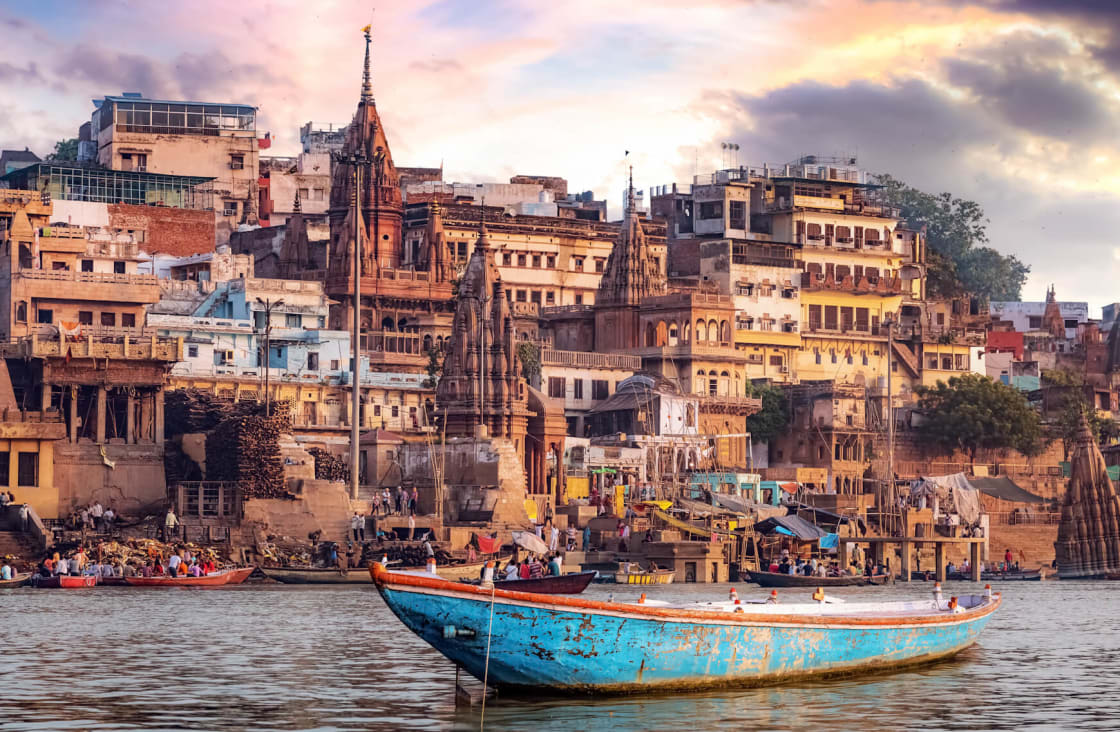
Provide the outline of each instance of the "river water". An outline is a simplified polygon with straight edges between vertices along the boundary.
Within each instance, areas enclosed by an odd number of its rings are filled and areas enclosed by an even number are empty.
[[[398,623],[371,587],[299,587],[263,585],[207,589],[136,589],[112,587],[78,591],[20,589],[0,592],[0,730],[478,730],[482,720],[490,730],[642,730],[779,729],[806,730],[1117,729],[1120,725],[1120,583],[1041,582],[1000,585],[1005,602],[976,645],[952,661],[899,673],[744,690],[606,699],[491,698],[484,709],[454,706],[454,667]],[[727,585],[677,585],[645,590],[660,599],[726,599]],[[930,583],[888,588],[837,588],[829,594],[889,598],[926,596]],[[602,585],[589,588],[588,596],[636,600],[637,590]],[[738,584],[741,598],[762,598],[763,589]],[[947,594],[968,592],[969,585],[950,583]]]

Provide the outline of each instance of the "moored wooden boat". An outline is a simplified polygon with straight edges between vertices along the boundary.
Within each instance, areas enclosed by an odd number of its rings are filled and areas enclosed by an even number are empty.
[[[494,586],[499,589],[550,595],[573,595],[582,593],[594,579],[597,573],[593,571],[581,572],[555,576],[549,576],[533,579],[495,581]],[[479,585],[481,581],[473,580],[465,583],[473,585]]]
[[[853,575],[821,577],[757,571],[751,570],[749,574],[748,582],[753,582],[763,587],[777,588],[782,587],[821,587],[862,586],[874,584],[885,584],[890,581],[890,577],[886,575],[871,576]]]
[[[180,575],[176,577],[165,575],[149,577],[138,576],[124,577],[126,584],[130,586],[143,587],[205,587],[222,586],[228,584],[230,580],[238,575],[239,569],[225,569],[210,574],[197,577],[186,575]],[[238,582],[244,581],[248,574],[244,574]],[[251,574],[252,568],[248,568]]]
[[[262,572],[270,578],[286,584],[370,584],[370,576],[367,569],[362,568],[351,569],[345,573],[336,568],[298,567],[261,567]]]
[[[34,585],[40,588],[50,588],[71,589],[88,588],[95,587],[98,582],[98,577],[91,575],[56,575],[50,577],[40,578]]]
[[[376,564],[369,571],[384,601],[406,626],[461,668],[499,689],[610,693],[771,683],[810,676],[848,674],[924,663],[951,656],[972,645],[1000,603],[999,594],[972,595],[950,599],[903,602],[836,603],[818,602],[744,605],[720,602],[673,606],[658,602],[632,604],[492,589],[448,582],[429,576],[391,572]]]
[[[243,584],[255,570],[256,566],[249,566],[230,569],[227,575],[227,585]]]
[[[20,587],[28,583],[32,577],[32,573],[28,572],[23,573],[18,573],[8,580],[0,580],[0,589],[7,589]]]
[[[650,585],[657,584],[662,585],[671,584],[675,577],[675,571],[667,569],[659,569],[650,571],[636,571],[632,570],[625,573],[619,572],[615,574],[615,582],[623,584],[644,585]]]

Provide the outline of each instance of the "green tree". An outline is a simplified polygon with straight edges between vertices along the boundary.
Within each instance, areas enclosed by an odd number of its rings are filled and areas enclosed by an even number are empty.
[[[77,160],[78,146],[78,138],[70,138],[55,142],[54,151],[46,156],[46,161],[50,162],[73,161]]]
[[[428,377],[423,384],[427,388],[435,388],[443,372],[444,357],[442,352],[438,348],[432,347],[427,350],[428,362],[425,368]]]
[[[981,206],[976,202],[958,198],[947,192],[934,195],[913,188],[889,175],[876,175],[876,182],[882,186],[881,195],[887,203],[900,209],[901,216],[913,230],[926,227],[928,277],[927,283],[931,295],[950,297],[966,292],[992,300],[1018,300],[1030,268],[1013,255],[1004,255],[989,246],[987,230],[988,221]]]
[[[535,386],[539,385],[539,376],[541,371],[540,350],[537,344],[525,341],[518,344],[517,349],[517,355],[521,362],[522,374],[526,381]]]
[[[1014,449],[1026,455],[1037,454],[1043,445],[1041,419],[1022,393],[1014,388],[978,374],[965,374],[949,379],[948,383],[940,381],[933,387],[919,387],[916,391],[919,398],[918,405],[925,419],[919,428],[923,437],[947,450],[959,449],[969,455],[971,463],[980,449]]]
[[[753,439],[761,441],[769,441],[785,432],[789,419],[788,402],[782,389],[764,381],[759,383],[747,382],[746,397],[759,397],[762,401],[762,410],[746,418],[746,428],[751,434]]]

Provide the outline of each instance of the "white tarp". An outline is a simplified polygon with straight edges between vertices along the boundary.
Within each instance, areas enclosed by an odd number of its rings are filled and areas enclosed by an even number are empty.
[[[979,491],[969,483],[964,472],[942,476],[925,476],[911,488],[911,499],[923,497],[936,497],[941,501],[951,500],[956,513],[960,516],[963,523],[972,525],[979,521],[981,511],[980,506]]]

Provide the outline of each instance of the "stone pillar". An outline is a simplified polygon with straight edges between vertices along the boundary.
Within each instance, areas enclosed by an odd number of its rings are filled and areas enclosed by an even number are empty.
[[[154,428],[155,442],[161,446],[164,442],[164,392],[161,386],[156,392],[154,396]]]
[[[137,441],[136,437],[135,410],[136,399],[130,391],[127,396],[126,419],[126,444],[135,444]]]
[[[981,558],[981,546],[980,542],[970,542],[970,578],[973,582],[977,582],[981,581],[981,572],[980,568]]]
[[[912,549],[913,543],[909,541],[901,541],[900,564],[900,577],[903,582],[911,582],[912,554]]]
[[[150,393],[144,393],[140,399],[140,424],[139,428],[138,441],[149,442],[153,440],[154,433],[152,420],[154,396]]]
[[[848,543],[842,540],[838,541],[838,560],[842,571],[846,571],[849,560],[849,552]]]
[[[937,581],[942,582],[946,581],[945,546],[944,542],[935,542],[935,577]]]
[[[97,386],[97,417],[96,442],[101,444],[106,442],[106,427],[107,405],[107,392],[105,386]]]
[[[72,386],[68,387],[70,395],[69,414],[69,422],[70,428],[69,439],[71,443],[76,443],[78,438],[78,417],[77,406],[80,387]]]
[[[43,383],[41,391],[42,398],[41,405],[41,409],[44,413],[51,407],[52,386],[48,383]]]

